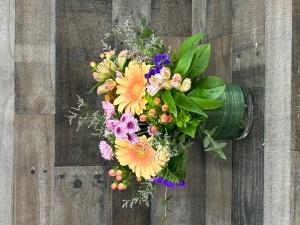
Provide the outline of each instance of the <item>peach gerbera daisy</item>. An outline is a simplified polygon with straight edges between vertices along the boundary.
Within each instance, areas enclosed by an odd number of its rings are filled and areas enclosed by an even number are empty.
[[[125,69],[125,75],[121,77],[116,78],[117,85],[117,89],[116,94],[120,95],[114,100],[114,105],[118,105],[118,111],[122,113],[125,108],[125,112],[130,112],[133,114],[138,114],[138,115],[142,113],[146,102],[144,97],[147,81],[144,76],[149,70],[150,66],[151,65],[147,65],[143,62],[142,64],[135,62],[130,62],[128,66]]]
[[[127,166],[135,173],[137,177],[144,177],[145,179],[149,179],[154,176],[160,171],[167,161],[161,161],[162,157],[160,155],[160,151],[156,151],[153,149],[146,136],[141,136],[143,137],[139,137],[139,141],[135,144],[132,143],[126,140],[116,140],[115,144],[116,150],[115,155],[119,162],[123,166]]]

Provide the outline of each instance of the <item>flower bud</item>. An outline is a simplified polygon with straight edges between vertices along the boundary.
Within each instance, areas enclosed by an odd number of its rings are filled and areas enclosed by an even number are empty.
[[[171,72],[169,68],[165,67],[163,67],[160,71],[160,73],[163,77],[165,80],[169,80],[171,77]]]
[[[117,170],[116,173],[117,176],[122,176],[122,171],[121,170]]]
[[[154,99],[154,103],[157,105],[160,105],[161,101],[161,99],[157,97]]]
[[[90,61],[90,65],[92,68],[96,67],[96,64],[93,60],[91,63]]]
[[[162,104],[162,110],[163,112],[167,112],[169,109],[168,105],[164,104],[163,106]]]
[[[190,90],[191,86],[191,80],[189,78],[185,78],[183,81],[181,86],[179,90],[182,92],[186,92],[186,91]]]
[[[113,190],[117,189],[118,185],[116,183],[112,183],[111,186],[112,191]]]
[[[110,79],[107,79],[109,80],[105,80],[107,81],[104,83],[106,90],[110,91],[114,89],[115,88],[117,84],[114,80]]]
[[[121,183],[119,183],[118,186],[118,190],[125,190],[127,187],[125,184]]]
[[[108,171],[108,175],[111,176],[115,176],[116,174],[115,170],[113,169],[111,169]]]
[[[147,120],[147,119],[146,115],[142,114],[142,116],[141,114],[139,118],[140,122],[146,122]]]
[[[155,125],[150,126],[148,127],[148,131],[149,135],[153,136],[154,135],[157,133],[158,129]]]
[[[168,121],[166,122],[171,123],[173,120],[173,116],[170,114],[168,117]]]
[[[150,96],[155,96],[158,92],[160,90],[159,86],[155,85],[150,85],[147,87],[147,91]]]
[[[149,113],[149,116],[154,117],[156,117],[156,110],[154,109],[150,109],[148,113]]]
[[[177,73],[173,75],[172,80],[172,81],[177,82],[181,82],[182,80],[182,78],[180,74],[178,73]]]
[[[120,52],[117,59],[117,62],[119,66],[120,70],[123,70],[126,63],[128,59],[128,51],[126,50],[124,50]]]
[[[105,84],[101,84],[103,85],[99,85],[97,88],[97,94],[100,95],[108,92],[107,88],[106,90]]]
[[[120,181],[124,178],[120,175],[117,175],[116,178],[117,181]]]
[[[161,122],[163,123],[167,123],[168,121],[168,115],[166,114],[162,114],[160,118]]]
[[[163,84],[163,87],[167,90],[171,90],[172,88],[171,81],[169,80],[167,81]]]

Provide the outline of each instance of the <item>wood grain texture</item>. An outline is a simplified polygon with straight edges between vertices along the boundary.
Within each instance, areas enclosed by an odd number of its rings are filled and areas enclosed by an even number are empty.
[[[224,150],[228,160],[223,160],[211,154],[206,153],[206,193],[205,191],[206,199],[206,225],[231,225],[231,201],[232,179],[232,170],[231,147],[231,142],[228,142],[228,146]],[[231,36],[227,35],[210,41],[212,48],[212,52],[210,62],[207,71],[204,73],[211,76],[216,74],[231,84],[231,40]]]
[[[107,177],[104,173],[104,168],[99,166],[77,166],[73,167],[56,167],[55,172],[55,225],[66,225],[70,224],[75,225],[107,225],[111,224],[111,194],[110,185],[107,181]]]
[[[76,1],[78,0],[66,1],[61,0],[56,2],[56,111],[57,111],[55,123],[56,137],[56,158],[55,163],[57,166],[74,165],[94,165],[103,164],[99,157],[97,145],[98,139],[85,134],[90,133],[85,127],[76,133],[76,125],[70,126],[66,118],[71,106],[76,105],[76,95],[79,95],[92,105],[100,105],[101,99],[94,94],[87,94],[88,89],[92,86],[93,82],[92,75],[89,66],[89,62],[98,59],[101,48],[101,41],[104,37],[104,34],[111,31],[112,23],[112,5],[111,1],[100,1],[94,0]]]
[[[14,211],[13,224],[18,225],[53,225],[53,193],[54,181],[53,177],[54,153],[54,116],[52,115],[24,114],[15,114],[15,126],[14,131],[15,135],[14,174]]]
[[[292,35],[292,91],[292,95],[291,99],[292,103],[292,142],[293,140],[292,150],[300,151],[300,106],[299,101],[300,103],[300,88],[299,90],[300,82],[300,47],[299,49],[300,41],[300,0],[293,0],[292,23],[293,28]]]
[[[296,225],[300,224],[300,163],[299,165],[300,159],[300,153],[299,151],[295,151],[291,153],[292,163],[291,165],[292,169],[291,177],[292,181],[291,190],[291,225]]]
[[[291,224],[290,211],[291,162],[291,151],[292,147],[291,130],[291,104],[292,58],[292,1],[288,0],[272,0],[266,1],[265,44],[266,73],[265,88],[265,138],[264,161],[264,224],[281,225],[287,225]]]
[[[15,0],[16,8],[16,32],[15,37],[16,46],[15,51],[18,63],[16,63],[16,100],[15,104],[16,112],[27,113],[55,113],[54,107],[55,89],[54,45],[55,33],[54,29],[55,23],[55,0],[47,1],[31,1]]]
[[[1,38],[0,45],[0,103],[0,173],[0,202],[2,203],[0,206],[0,224],[7,225],[12,225],[13,201],[13,194],[12,190],[13,180],[13,163],[14,141],[13,125],[14,115],[14,100],[15,96],[14,87],[14,50],[15,44],[14,40],[15,36],[15,28],[14,1],[10,0],[0,1],[0,34]]]

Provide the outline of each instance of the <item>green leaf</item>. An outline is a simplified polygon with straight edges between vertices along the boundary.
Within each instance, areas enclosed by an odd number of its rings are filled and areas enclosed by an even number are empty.
[[[228,143],[218,143],[217,146],[218,149],[220,149],[224,148],[227,144]]]
[[[196,113],[205,117],[207,117],[207,116],[201,108],[188,97],[186,96],[182,93],[176,93],[174,97],[175,102],[177,106],[186,110],[192,112]]]
[[[181,45],[179,49],[179,56],[183,56],[186,52],[194,47],[197,43],[203,39],[204,35],[203,33],[197,33],[193,35],[185,40]]]
[[[178,129],[184,133],[184,134],[188,135],[193,138],[195,137],[195,134],[198,127],[201,121],[199,120],[192,120],[194,121],[190,121],[187,125],[186,127],[182,127]]]
[[[150,37],[153,33],[153,31],[151,29],[145,28],[141,34],[140,36],[142,39],[146,39]]]
[[[208,148],[208,147],[210,144],[210,140],[208,136],[204,136],[206,137],[203,139],[203,144],[204,148]]]
[[[225,154],[221,151],[216,152],[218,153],[219,157],[225,160],[227,160],[227,158]]]
[[[87,93],[89,94],[94,92],[96,88],[102,84],[103,83],[105,82],[99,81],[89,89]]]
[[[217,76],[208,76],[204,77],[204,78],[200,80],[195,83],[195,87],[200,88],[207,89],[216,88],[214,87],[224,86],[225,84],[224,80]]]
[[[214,148],[213,147],[209,147],[209,148],[204,149],[205,152],[214,151]]]
[[[204,72],[208,65],[210,57],[211,51],[211,49],[210,44],[200,45],[195,51],[195,54],[192,61],[188,73],[187,71],[188,77],[190,77],[192,79]]]
[[[208,89],[200,88],[196,88],[189,92],[188,96],[193,97],[206,99],[210,99],[212,100],[216,99],[220,97],[224,94],[226,86],[227,85],[222,85],[224,86],[220,86]]]
[[[218,128],[217,126],[208,131],[209,135],[212,136],[215,134]]]
[[[177,64],[175,69],[175,73],[178,73],[182,75],[183,77],[186,74],[190,67],[193,57],[195,53],[195,50],[189,50],[191,51],[187,51],[179,60]]]
[[[177,117],[177,109],[175,103],[175,102],[170,91],[168,90],[164,91],[162,94],[162,98],[164,102],[164,103],[168,105],[171,113],[176,117]]]
[[[217,100],[205,99],[193,97],[190,97],[191,100],[197,104],[200,108],[205,109],[215,109],[221,107],[224,103],[224,101],[223,100],[215,99]]]

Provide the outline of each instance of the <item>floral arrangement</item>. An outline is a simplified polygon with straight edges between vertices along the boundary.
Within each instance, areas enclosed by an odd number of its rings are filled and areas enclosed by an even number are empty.
[[[71,110],[70,122],[78,118],[78,126],[85,124],[94,129],[93,134],[105,139],[100,141],[99,148],[103,159],[115,162],[108,174],[112,179],[111,189],[123,191],[135,182],[139,185],[136,196],[130,200],[124,200],[124,205],[126,206],[144,202],[148,205],[148,200],[152,195],[156,185],[162,185],[168,188],[182,188],[186,186],[185,177],[185,171],[187,152],[194,139],[196,134],[200,133],[205,151],[212,151],[222,158],[227,159],[222,150],[226,143],[218,143],[212,138],[216,128],[205,127],[209,111],[221,107],[224,103],[225,82],[217,76],[204,76],[203,74],[209,62],[210,54],[210,44],[199,44],[203,38],[203,33],[197,33],[185,40],[177,51],[164,46],[163,41],[148,28],[144,19],[139,25],[129,20],[121,27],[116,26],[112,34],[108,34],[102,42],[105,50],[100,55],[99,61],[90,63],[95,84],[90,91],[102,96],[102,108],[92,112],[87,110],[87,105],[80,97],[78,107]],[[119,51],[112,50],[110,45],[106,43],[112,36],[122,40],[127,49]],[[79,116],[79,112],[86,114]]]

